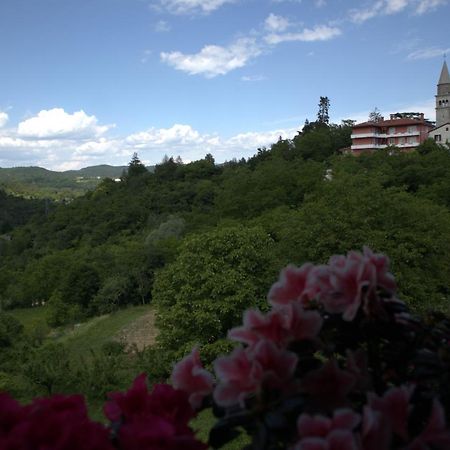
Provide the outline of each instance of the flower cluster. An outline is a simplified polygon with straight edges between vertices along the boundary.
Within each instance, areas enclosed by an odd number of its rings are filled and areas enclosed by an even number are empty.
[[[40,449],[65,450],[79,449],[88,450],[113,450],[106,427],[91,421],[88,417],[84,399],[80,396],[54,396],[50,398],[35,399],[30,405],[22,406],[6,394],[0,394],[0,449],[5,450],[27,450],[31,448]]]
[[[213,361],[215,375],[207,371],[201,363],[199,350],[195,349],[174,366],[171,385],[159,383],[149,392],[144,374],[139,376],[127,392],[112,393],[103,409],[110,425],[104,426],[89,420],[82,397],[77,396],[36,399],[28,406],[21,406],[6,394],[0,394],[0,449],[15,450],[34,448],[46,449],[129,450],[206,449],[207,445],[199,441],[190,427],[191,420],[203,409],[211,407],[218,420],[210,432],[209,447],[220,448],[243,430],[249,435],[252,449],[331,450],[446,450],[450,448],[450,433],[446,416],[450,416],[450,320],[440,313],[433,313],[421,321],[412,316],[404,303],[396,297],[396,284],[386,257],[364,248],[363,253],[351,252],[344,256],[333,256],[327,265],[306,264],[299,268],[291,266],[284,269],[268,294],[270,309],[267,313],[252,309],[245,312],[242,325],[229,331],[228,338],[238,343],[232,352]]]
[[[112,393],[104,408],[105,415],[110,421],[109,427],[89,420],[84,400],[81,396],[62,396],[58,395],[48,398],[35,399],[30,405],[21,406],[7,394],[0,394],[0,450],[27,450],[31,449],[66,450],[174,450],[178,449],[197,450],[204,450],[208,447],[198,440],[189,426],[189,422],[195,414],[189,403],[187,395],[167,384],[155,385],[152,392],[148,391],[145,374],[137,377],[132,386],[126,393]]]
[[[216,448],[222,446],[238,427],[245,429],[252,439],[252,448],[289,448],[297,450],[386,450],[390,449],[431,450],[450,448],[450,432],[446,424],[445,409],[449,412],[450,393],[437,389],[446,383],[450,367],[450,361],[441,356],[449,352],[450,325],[438,331],[411,317],[404,303],[396,297],[396,283],[389,269],[389,259],[364,247],[363,253],[355,252],[332,257],[327,265],[305,264],[301,267],[289,266],[282,271],[279,280],[271,287],[268,298],[271,309],[267,314],[255,309],[244,312],[243,325],[229,331],[228,337],[241,344],[228,355],[220,357],[213,363],[217,383],[213,386],[211,374],[202,367],[196,350],[176,365],[173,375],[173,384],[195,399],[193,406],[198,408],[210,392],[218,420],[210,435],[210,444]]]

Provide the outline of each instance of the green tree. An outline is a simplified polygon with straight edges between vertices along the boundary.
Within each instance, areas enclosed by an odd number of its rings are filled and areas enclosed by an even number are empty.
[[[274,241],[260,228],[231,227],[219,229],[192,237],[183,244],[176,260],[158,273],[155,280],[153,291],[153,301],[157,309],[157,325],[160,332],[158,338],[161,345],[167,350],[182,353],[194,344],[211,344],[226,335],[227,330],[239,323],[242,313],[247,308],[253,306],[263,306],[269,280],[273,278],[274,270],[272,266],[271,251]]]
[[[329,123],[329,114],[330,102],[329,98],[325,96],[321,96],[320,99],[319,103],[319,107],[317,115],[317,121],[319,124],[328,125]]]
[[[145,166],[140,160],[136,152],[135,152],[132,157],[131,161],[128,165],[127,174],[127,179],[142,175],[143,174],[148,172]]]

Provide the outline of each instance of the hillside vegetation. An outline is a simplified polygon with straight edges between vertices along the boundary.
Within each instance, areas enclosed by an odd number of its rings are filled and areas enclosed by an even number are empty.
[[[390,256],[392,269],[399,284],[400,296],[417,311],[435,308],[448,312],[450,297],[450,152],[445,148],[428,141],[411,154],[401,154],[394,148],[357,158],[340,154],[339,150],[350,143],[351,124],[334,125],[318,121],[305,126],[302,133],[292,140],[280,140],[269,148],[260,148],[253,158],[217,165],[211,155],[187,165],[168,157],[150,173],[134,156],[121,184],[105,178],[94,190],[65,205],[58,205],[46,215],[36,216],[11,232],[12,241],[0,241],[0,298],[3,309],[22,308],[45,304],[47,326],[56,327],[76,324],[88,318],[109,314],[131,305],[152,305],[156,312],[156,325],[160,332],[154,347],[132,354],[115,347],[103,348],[89,364],[82,365],[76,383],[69,376],[65,385],[55,374],[53,384],[35,383],[36,389],[88,392],[93,401],[128,379],[130,369],[147,371],[153,381],[166,378],[174,361],[195,345],[199,346],[206,362],[231,345],[223,340],[228,329],[240,323],[242,311],[252,306],[264,307],[266,292],[286,264],[325,263],[331,255],[366,246]],[[7,338],[0,363],[1,372],[10,385],[24,377],[20,367],[37,367],[43,357],[58,361],[49,372],[63,374],[74,363],[65,361],[66,342],[49,343],[38,338],[33,343]],[[16,326],[6,319],[4,329],[17,330]],[[107,374],[113,363],[119,368]]]
[[[38,167],[26,167],[0,168],[0,187],[6,191],[16,196],[20,196],[30,198],[45,198],[60,201],[68,201],[93,189],[100,183],[102,178],[120,178],[126,167],[120,166],[99,165],[76,170],[72,170],[61,172],[53,171]]]

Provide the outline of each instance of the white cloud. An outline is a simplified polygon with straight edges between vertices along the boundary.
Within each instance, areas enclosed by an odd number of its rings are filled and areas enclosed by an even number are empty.
[[[448,0],[420,0],[418,3],[416,10],[417,14],[421,14],[434,10],[440,6],[442,6],[448,4]]]
[[[202,48],[201,51],[195,54],[185,54],[179,51],[171,52],[162,52],[160,56],[162,61],[178,70],[184,71],[191,75],[196,75],[200,74],[210,78],[220,75],[224,75],[233,70],[243,67],[252,59],[258,56],[262,51],[254,38],[240,38],[228,47],[224,47],[215,45],[208,45]]]
[[[177,14],[181,14],[204,13],[208,14],[228,3],[232,3],[237,0],[160,0],[159,3],[161,7],[172,13]]]
[[[350,10],[349,14],[350,20],[356,23],[363,23],[368,20],[378,16],[389,15],[399,13],[408,9],[408,8],[415,14],[420,15],[436,9],[441,6],[448,4],[448,0],[378,0],[373,2],[370,6],[364,8],[354,9]]]
[[[171,30],[171,26],[170,25],[167,21],[164,20],[160,20],[155,24],[154,29],[155,31],[161,33],[167,32]]]
[[[319,41],[324,41],[332,39],[338,36],[342,33],[340,29],[336,27],[331,27],[324,25],[320,25],[310,29],[311,28],[306,28],[300,32],[294,33],[271,33],[265,37],[266,42],[273,45],[278,44],[283,42],[296,41],[310,42]]]
[[[407,58],[411,60],[431,59],[432,58],[441,57],[445,54],[450,53],[450,48],[445,48],[431,47],[429,48],[425,48],[416,50],[408,54]]]
[[[66,112],[61,108],[56,108],[49,110],[42,110],[35,116],[19,123],[17,130],[19,136],[27,138],[44,139],[54,139],[87,138],[104,134],[112,126],[106,125],[98,125],[98,119],[94,116],[89,116],[83,111],[78,111],[72,114]]]
[[[242,81],[247,82],[254,82],[263,81],[267,79],[265,76],[261,75],[249,75],[245,76],[242,76],[241,79]]]
[[[265,23],[265,29],[271,32],[282,32],[286,30],[290,25],[289,20],[281,16],[272,13],[266,18]]]
[[[326,4],[326,0],[315,0],[315,6],[319,8],[322,7],[324,7]]]
[[[6,125],[7,121],[8,123],[9,118],[8,114],[5,112],[0,111],[0,128],[1,128]]]

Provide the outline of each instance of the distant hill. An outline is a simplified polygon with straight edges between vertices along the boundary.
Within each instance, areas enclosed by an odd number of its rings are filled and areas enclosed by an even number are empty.
[[[0,168],[0,188],[11,194],[28,198],[50,198],[56,200],[67,200],[82,195],[89,190],[94,189],[103,178],[120,178],[127,166],[96,165],[76,170],[70,170],[62,172],[53,171],[38,167],[26,167]],[[153,171],[155,167],[148,167],[148,171]]]

